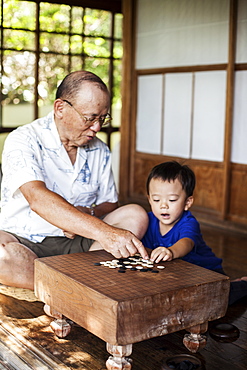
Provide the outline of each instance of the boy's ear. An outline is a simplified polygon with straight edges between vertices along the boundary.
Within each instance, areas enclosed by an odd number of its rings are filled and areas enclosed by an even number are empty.
[[[194,200],[193,196],[191,196],[187,198],[185,204],[184,210],[186,211],[189,210],[189,209],[192,205]]]

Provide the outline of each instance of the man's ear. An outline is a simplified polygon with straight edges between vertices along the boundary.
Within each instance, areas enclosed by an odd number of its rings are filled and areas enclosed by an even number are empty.
[[[63,110],[64,104],[63,100],[59,99],[56,99],[54,102],[54,113],[57,118],[61,119],[63,115]]]
[[[194,200],[193,196],[191,196],[187,198],[185,204],[184,210],[186,211],[189,210],[189,209],[192,205]]]

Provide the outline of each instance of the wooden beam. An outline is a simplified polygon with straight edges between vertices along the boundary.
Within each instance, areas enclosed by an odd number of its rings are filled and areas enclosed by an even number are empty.
[[[49,0],[49,3],[66,4],[73,6],[85,7],[99,9],[121,13],[122,11],[122,0],[72,0],[68,1],[62,0]],[[44,0],[36,0],[37,3],[39,3],[43,1]],[[33,0],[28,0],[31,1],[35,1]]]
[[[134,10],[136,1],[128,0],[122,0],[123,18],[123,66],[122,89],[122,102],[121,125],[120,168],[119,174],[120,182],[119,180],[120,188],[120,202],[125,203],[128,199],[129,194],[130,172],[130,168],[131,156],[130,152],[131,148],[130,142],[131,122],[131,111],[133,95],[132,84],[133,86],[134,56],[134,43],[133,39],[134,31],[133,33],[134,23]]]
[[[224,63],[220,64],[213,64],[185,66],[169,67],[165,67],[146,69],[142,69],[136,70],[138,76],[141,75],[163,74],[168,73],[183,73],[190,72],[211,71],[226,70],[227,68],[227,63]]]
[[[226,219],[229,208],[230,196],[230,187],[231,165],[231,155],[232,133],[233,115],[234,87],[235,65],[236,42],[237,22],[237,10],[238,0],[230,0],[229,28],[229,38],[227,74],[226,101],[226,109],[225,132],[224,155],[223,187],[222,192],[223,190],[222,206],[221,213],[222,219]]]

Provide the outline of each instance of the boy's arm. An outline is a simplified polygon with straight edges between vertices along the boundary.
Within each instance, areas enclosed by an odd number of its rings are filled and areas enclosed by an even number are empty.
[[[173,255],[173,259],[176,258],[181,258],[188,254],[193,248],[194,246],[194,242],[192,239],[188,238],[183,238],[179,240],[169,248]]]
[[[191,239],[186,237],[181,239],[174,244],[170,247],[169,248],[163,247],[159,247],[153,250],[150,258],[157,263],[161,261],[161,260],[166,261],[170,261],[175,258],[180,258],[185,256],[186,255],[193,249],[194,245],[194,241]]]

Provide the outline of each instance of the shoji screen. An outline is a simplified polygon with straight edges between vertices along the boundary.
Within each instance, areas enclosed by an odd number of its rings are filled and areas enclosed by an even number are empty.
[[[136,150],[142,152],[175,156],[184,158],[188,158],[217,161],[223,161],[224,149],[224,137],[226,77],[226,71],[213,71],[209,72],[162,74],[146,76],[139,76],[138,81],[137,128],[137,135]]]
[[[184,1],[178,0],[138,0],[137,37],[136,69],[158,68],[163,67],[194,65],[224,63],[227,61],[228,45],[228,34],[229,0],[188,0]]]
[[[209,0],[205,1],[191,0],[186,1],[174,0],[138,0],[136,64],[136,71],[146,70],[138,75],[137,88],[137,116],[136,149],[141,152],[167,155],[211,161],[223,161],[224,155],[224,133],[226,102],[226,71],[210,70],[210,65],[216,65],[220,63],[227,63],[228,53],[229,11],[229,0]],[[176,68],[189,66],[193,72],[193,66],[206,65],[206,70],[202,72],[164,73],[160,72],[154,73],[156,69]],[[148,75],[148,70],[152,70],[152,74]]]
[[[235,163],[247,164],[247,147],[246,143],[247,137],[247,73],[246,69],[241,71],[236,71],[235,76],[235,89],[234,104],[233,127],[232,155],[231,161]],[[238,5],[238,13],[237,36],[236,61],[238,63],[247,63],[247,0],[239,0]]]

